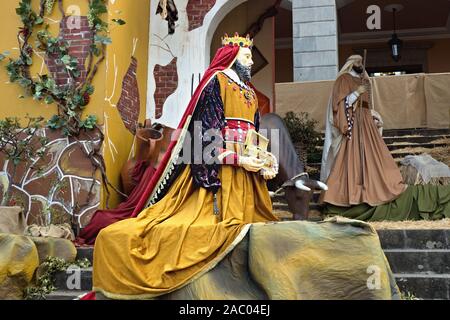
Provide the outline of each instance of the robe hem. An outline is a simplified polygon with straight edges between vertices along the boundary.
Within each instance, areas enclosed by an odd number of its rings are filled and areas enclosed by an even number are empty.
[[[366,202],[364,201],[359,203],[353,202],[348,203],[344,204],[331,201],[327,201],[325,200],[321,203],[329,204],[340,207],[346,207],[350,208],[350,207],[359,205],[364,204],[366,204],[372,207],[376,207],[379,206],[392,202],[396,200],[407,190],[408,186],[405,183],[404,188],[401,193],[395,196],[391,199],[389,200],[383,201],[376,203],[372,203]]]
[[[126,300],[146,300],[150,299],[173,292],[180,289],[185,286],[195,281],[205,274],[210,271],[218,265],[245,237],[250,229],[252,224],[245,224],[239,234],[226,250],[216,257],[208,264],[191,278],[185,282],[182,283],[173,288],[163,292],[159,293],[153,293],[132,295],[111,293],[98,287],[93,287],[93,291],[99,292],[109,299]]]

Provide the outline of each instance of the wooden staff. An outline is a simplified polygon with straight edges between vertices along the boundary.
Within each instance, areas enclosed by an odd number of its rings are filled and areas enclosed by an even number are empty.
[[[358,111],[358,136],[360,151],[360,156],[361,178],[361,184],[364,190],[364,181],[365,183],[364,176],[364,160],[365,156],[364,151],[364,145],[362,137],[362,133],[363,127],[362,129],[363,103],[363,98],[361,94],[359,104],[360,107]],[[363,67],[363,80],[366,73],[366,65],[367,51],[365,48],[364,52]]]

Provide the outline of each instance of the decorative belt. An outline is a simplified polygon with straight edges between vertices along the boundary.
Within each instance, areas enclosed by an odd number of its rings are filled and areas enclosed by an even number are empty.
[[[255,130],[255,125],[250,121],[245,119],[235,118],[226,118],[226,124],[223,133],[224,138],[225,142],[245,143],[248,130]]]

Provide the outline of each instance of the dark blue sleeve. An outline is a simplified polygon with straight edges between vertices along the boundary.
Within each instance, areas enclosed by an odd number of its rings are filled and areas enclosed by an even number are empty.
[[[204,89],[199,99],[193,118],[197,123],[201,123],[201,130],[195,130],[192,136],[194,140],[198,139],[202,139],[202,154],[194,154],[194,149],[192,149],[194,163],[191,164],[191,172],[195,185],[216,193],[221,186],[219,175],[220,164],[216,161],[207,164],[203,158],[203,152],[211,143],[208,136],[207,131],[211,129],[215,129],[220,133],[225,126],[224,106],[220,93],[220,85],[217,77],[214,77]],[[214,150],[211,154],[213,158],[217,157],[218,150]],[[218,142],[223,146],[223,140]],[[196,132],[197,136],[193,136]]]
[[[255,114],[254,120],[255,128],[256,131],[259,132],[260,122],[260,118],[261,118],[259,109],[258,109]]]

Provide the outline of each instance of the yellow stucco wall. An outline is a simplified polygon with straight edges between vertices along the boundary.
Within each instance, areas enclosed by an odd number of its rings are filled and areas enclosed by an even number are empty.
[[[122,81],[130,65],[132,55],[138,60],[137,75],[140,98],[140,113],[139,122],[142,123],[145,119],[147,77],[148,61],[148,49],[150,17],[150,0],[116,0],[114,4],[109,4],[109,11],[110,19],[117,18],[125,20],[126,24],[122,26],[112,26],[110,30],[113,43],[108,47],[106,63],[107,67],[106,80],[106,89],[103,95],[108,101],[104,100],[104,114],[107,127],[105,131],[104,158],[107,164],[107,174],[113,185],[119,185],[121,168],[132,155],[133,136],[125,127],[115,105],[119,102],[122,86]],[[121,198],[113,192],[110,204],[117,204]]]
[[[105,141],[103,149],[107,170],[108,177],[115,186],[119,186],[120,176],[120,170],[125,162],[129,159],[133,143],[133,136],[124,126],[116,106],[121,94],[122,81],[129,67],[134,48],[134,56],[138,62],[137,74],[141,105],[139,122],[143,122],[145,115],[145,110],[148,57],[148,34],[150,14],[150,0],[117,0],[108,2],[108,20],[121,18],[127,22],[121,27],[111,22],[110,29],[110,36],[113,43],[107,47],[107,53],[106,58],[99,68],[93,82],[96,91],[86,109],[85,114],[92,114],[97,116],[100,125],[105,125]],[[0,119],[10,116],[17,116],[22,118],[27,114],[34,116],[43,116],[47,119],[57,112],[56,104],[47,105],[43,102],[34,101],[31,96],[20,100],[19,95],[24,95],[23,89],[17,84],[8,84],[8,76],[5,68],[7,60],[0,63]],[[18,6],[19,0],[2,0],[2,10],[0,10],[0,52],[9,51],[13,57],[18,56],[17,32],[21,22],[14,9]],[[55,37],[58,32],[61,15],[56,7],[53,13],[46,22],[50,24],[50,31]],[[32,70],[32,75],[48,73],[43,59],[35,55]],[[63,0],[65,9],[72,5],[78,5],[81,10],[81,15],[86,15],[88,11],[87,0]],[[113,190],[109,207],[114,207],[121,199]],[[32,0],[37,12],[39,0]],[[102,206],[105,206],[105,196],[102,192]],[[34,45],[34,38],[29,42]]]

